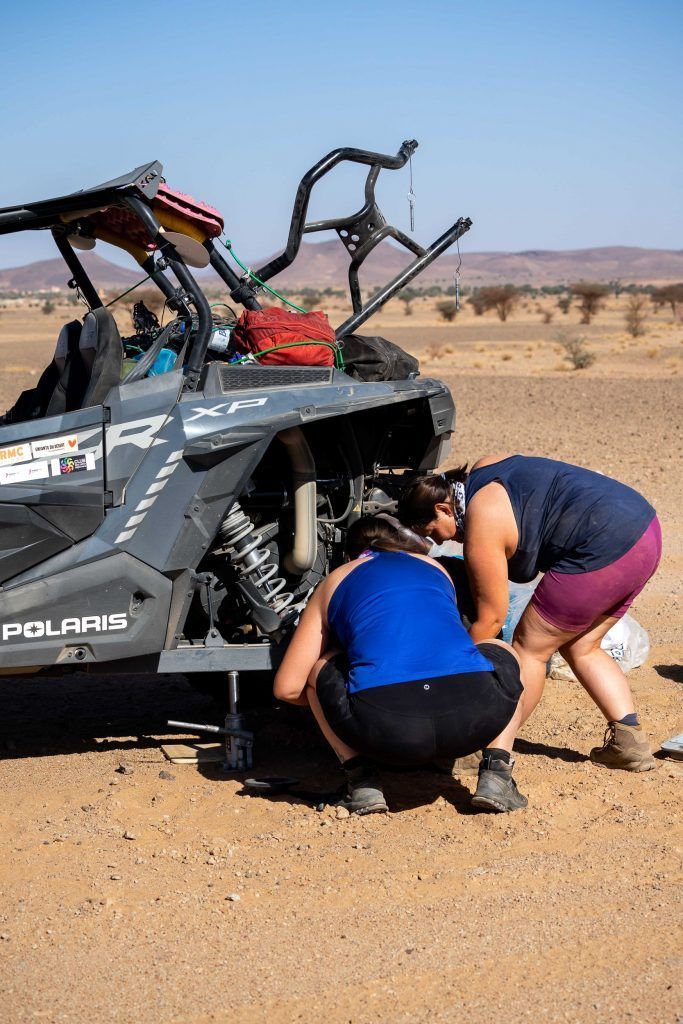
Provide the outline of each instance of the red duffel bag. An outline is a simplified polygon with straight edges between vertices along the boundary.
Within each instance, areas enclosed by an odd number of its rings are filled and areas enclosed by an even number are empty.
[[[307,365],[330,366],[335,364],[336,338],[324,312],[295,313],[272,307],[257,311],[244,310],[232,332],[237,351],[255,356],[260,364],[281,365]]]

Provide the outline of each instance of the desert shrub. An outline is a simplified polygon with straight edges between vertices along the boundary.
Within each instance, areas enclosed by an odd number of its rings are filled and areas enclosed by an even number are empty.
[[[404,305],[404,315],[408,316],[412,315],[412,303],[417,297],[417,293],[414,289],[406,288],[399,293],[398,297]]]
[[[489,307],[482,293],[482,289],[475,289],[468,300],[473,309],[476,316],[481,316],[487,311]]]
[[[571,291],[573,296],[580,300],[581,320],[581,324],[590,324],[591,320],[601,308],[605,298],[609,291],[608,286],[599,282],[585,281],[580,281],[571,285]]]
[[[550,324],[554,317],[554,312],[549,309],[541,309],[542,316],[542,320],[544,324]]]
[[[308,310],[314,310],[319,309],[322,301],[322,294],[317,290],[310,288],[303,288],[300,293],[301,305]]]
[[[683,303],[683,283],[678,283],[655,288],[651,293],[651,299],[657,309],[667,305],[671,306],[672,315],[676,317],[677,305]]]
[[[635,295],[628,295],[626,305],[625,322],[627,330],[631,336],[635,338],[641,336],[645,333],[644,325],[646,318],[646,314],[647,298],[643,295]]]
[[[135,303],[142,301],[149,310],[159,316],[163,309],[165,301],[164,296],[159,289],[151,287],[136,289],[125,296],[125,305],[131,309]]]
[[[585,337],[574,335],[564,331],[559,331],[556,335],[556,340],[561,349],[564,353],[564,357],[570,362],[573,369],[577,370],[587,368],[595,362],[596,354],[587,349]]]
[[[571,294],[565,295],[559,297],[557,301],[557,305],[563,315],[567,315],[571,306],[572,300],[572,295]]]
[[[423,351],[427,360],[435,360],[441,358],[444,353],[442,346],[436,344],[432,344],[425,347]]]
[[[458,306],[455,300],[447,299],[437,303],[436,308],[440,316],[447,322],[452,322],[455,318],[458,312]]]
[[[41,310],[44,315],[48,315],[55,311],[55,304],[52,300],[46,299],[42,305]]]
[[[481,288],[479,293],[483,300],[487,309],[495,309],[499,318],[502,322],[506,321],[508,316],[519,300],[519,291],[513,284],[507,284],[502,286],[493,286]]]

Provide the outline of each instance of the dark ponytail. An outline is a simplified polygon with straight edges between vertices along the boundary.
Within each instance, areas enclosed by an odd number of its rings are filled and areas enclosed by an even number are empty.
[[[398,503],[398,518],[408,527],[423,527],[435,517],[434,507],[438,503],[453,503],[453,483],[466,483],[468,475],[468,464],[438,474],[422,474],[412,477],[404,488]]]

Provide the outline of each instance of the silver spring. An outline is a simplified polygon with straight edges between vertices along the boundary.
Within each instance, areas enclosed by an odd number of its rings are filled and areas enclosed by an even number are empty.
[[[274,563],[267,561],[271,557],[268,548],[262,548],[263,536],[257,533],[254,524],[244,512],[236,501],[218,529],[221,542],[227,550],[231,561],[236,567],[242,578],[249,579],[260,591],[264,600],[278,613],[290,605],[294,599],[293,593],[285,592],[286,580],[277,576],[278,568]]]

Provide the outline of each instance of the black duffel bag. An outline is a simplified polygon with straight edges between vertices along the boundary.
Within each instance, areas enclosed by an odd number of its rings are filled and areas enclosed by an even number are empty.
[[[345,372],[357,380],[367,382],[397,380],[404,380],[419,373],[419,361],[407,353],[397,345],[380,336],[364,336],[352,334],[341,339],[343,356],[345,365]]]

